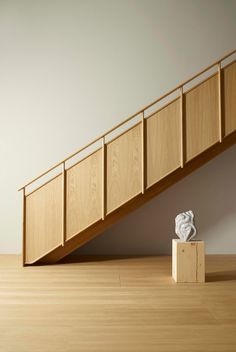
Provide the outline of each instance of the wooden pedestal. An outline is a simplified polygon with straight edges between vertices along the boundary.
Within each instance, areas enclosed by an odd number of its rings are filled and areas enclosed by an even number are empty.
[[[172,239],[172,276],[176,282],[189,283],[198,283],[205,282],[205,264],[204,241],[197,241],[183,242],[177,239]]]

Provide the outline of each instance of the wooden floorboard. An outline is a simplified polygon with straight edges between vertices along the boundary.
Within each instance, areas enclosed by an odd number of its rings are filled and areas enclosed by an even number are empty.
[[[113,352],[186,351],[190,352],[205,351],[236,352],[236,255],[222,255],[206,256],[206,284],[176,284],[171,277],[171,257],[166,256],[152,257],[72,257],[58,264],[45,266],[21,267],[21,256],[0,255],[0,352],[26,352],[30,351],[43,352]]]

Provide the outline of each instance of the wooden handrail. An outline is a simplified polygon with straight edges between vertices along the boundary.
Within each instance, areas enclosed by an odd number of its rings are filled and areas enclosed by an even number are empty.
[[[20,188],[17,190],[19,191],[23,190],[25,188],[54,169],[61,165],[81,152],[87,148],[105,137],[115,130],[131,120],[135,117],[139,115],[144,113],[144,111],[148,109],[157,103],[177,90],[183,88],[183,86],[187,84],[193,80],[213,67],[220,64],[221,62],[232,55],[236,53],[236,49],[235,49],[219,59],[210,65],[193,76],[187,80],[184,81],[173,89],[169,91],[151,103],[144,107],[140,110],[131,116],[127,118],[121,122],[95,139],[69,156],[53,166],[49,169],[41,174],[37,177],[30,181]]]

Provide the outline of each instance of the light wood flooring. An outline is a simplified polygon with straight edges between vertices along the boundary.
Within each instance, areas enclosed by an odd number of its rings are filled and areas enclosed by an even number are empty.
[[[7,352],[122,352],[177,351],[181,352],[210,351],[219,352],[236,351],[236,255],[207,256],[206,260],[207,282],[203,284],[175,284],[171,277],[171,257],[88,258],[50,266],[21,267],[21,257],[2,255],[0,259],[0,352]]]

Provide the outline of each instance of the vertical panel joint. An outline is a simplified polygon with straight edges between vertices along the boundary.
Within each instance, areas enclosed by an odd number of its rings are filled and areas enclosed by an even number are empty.
[[[105,136],[103,136],[102,139],[102,220],[104,220],[106,215],[106,151]]]
[[[64,246],[66,238],[66,177],[65,162],[63,162],[62,165],[62,246]]]
[[[184,122],[184,110],[183,93],[183,86],[181,86],[180,89],[180,140],[180,152],[181,168],[185,167],[184,166],[185,160],[185,138],[184,127],[185,129]]]
[[[221,62],[219,62],[218,65],[218,97],[219,115],[219,140],[221,144],[223,137],[222,119],[222,75]]]
[[[145,190],[145,115],[143,110],[142,115],[142,133],[141,137],[142,149],[142,194],[144,194]]]
[[[23,213],[22,230],[22,265],[25,266],[26,260],[26,201],[25,186],[22,190],[23,196]]]

